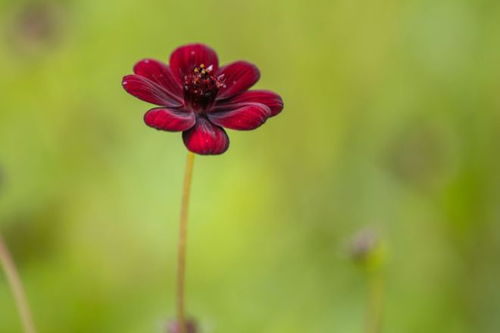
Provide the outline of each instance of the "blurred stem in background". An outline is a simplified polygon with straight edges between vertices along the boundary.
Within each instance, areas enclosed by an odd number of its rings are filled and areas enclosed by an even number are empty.
[[[16,303],[16,304],[25,333],[36,333],[36,331],[31,312],[23,286],[19,275],[16,269],[14,262],[6,244],[2,236],[0,234],[0,261],[6,276],[7,282],[11,290]]]
[[[365,333],[382,333],[382,321],[383,305],[384,283],[383,274],[380,269],[375,269],[375,270],[367,272],[368,286],[368,301],[366,313],[365,324]]]
[[[357,233],[352,240],[351,245],[351,255],[354,261],[359,264],[365,276],[367,283],[367,302],[365,318],[365,333],[382,333],[382,327],[383,308],[384,286],[384,251],[377,233],[370,229],[366,228]]]
[[[191,152],[188,152],[186,163],[180,214],[179,240],[178,245],[178,257],[177,280],[177,319],[180,330],[180,333],[187,333],[186,317],[185,312],[185,280],[186,258],[187,227],[188,219],[188,210],[189,206],[190,192],[195,155]]]

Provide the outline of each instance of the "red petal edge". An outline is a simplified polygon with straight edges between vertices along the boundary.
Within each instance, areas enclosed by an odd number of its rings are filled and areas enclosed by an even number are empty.
[[[226,99],[245,91],[255,84],[260,79],[260,73],[257,67],[250,63],[243,61],[238,61],[220,68],[218,74],[218,78],[226,85],[220,89],[217,98],[219,100]]]
[[[187,131],[183,132],[183,141],[188,150],[195,153],[203,155],[216,155],[224,153],[229,148],[229,138],[223,129],[213,124],[207,119],[200,117],[198,117],[196,124],[194,127]]]
[[[177,82],[172,73],[168,65],[154,59],[143,59],[137,63],[134,67],[134,73],[138,75],[142,76],[156,83],[166,90],[165,91],[173,98],[176,99],[181,103],[183,102],[183,95],[182,86]]]
[[[170,57],[170,67],[175,77],[182,83],[185,75],[192,73],[194,68],[203,64],[207,67],[213,66],[212,67],[214,71],[218,71],[218,58],[216,52],[211,48],[203,44],[190,44],[182,46],[173,51]]]
[[[270,108],[271,113],[270,118],[278,114],[282,111],[284,105],[281,97],[277,94],[271,91],[263,90],[251,90],[235,96],[230,99],[225,101],[221,101],[220,106],[226,106],[228,107],[233,104],[260,103],[265,105]]]
[[[174,107],[178,107],[182,105],[178,100],[174,98],[162,87],[156,83],[142,76],[136,75],[128,75],[123,78],[122,83],[123,88],[130,94],[144,101],[161,106]]]
[[[145,113],[144,118],[145,123],[149,126],[156,129],[160,130],[176,132],[177,131],[185,131],[193,127],[196,121],[194,113],[190,112],[176,110],[164,108],[154,108]]]
[[[252,130],[257,128],[264,124],[267,119],[271,114],[270,110],[266,105],[258,103],[251,103],[235,109],[224,111],[217,111],[208,114],[210,121],[216,125],[235,130]]]

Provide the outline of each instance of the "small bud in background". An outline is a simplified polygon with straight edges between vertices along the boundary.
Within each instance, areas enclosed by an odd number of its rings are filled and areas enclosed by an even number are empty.
[[[354,261],[368,268],[377,268],[381,264],[382,260],[382,249],[381,242],[379,236],[376,231],[370,228],[365,228],[360,230],[357,234],[355,234],[350,243],[349,249],[350,255]]]
[[[354,260],[358,261],[362,261],[366,260],[377,245],[378,239],[374,231],[370,229],[363,229],[357,233],[354,237],[351,242],[350,249],[351,254]]]
[[[181,333],[181,329],[179,325],[177,320],[172,320],[174,321],[169,322],[167,328],[167,333]],[[188,320],[186,324],[186,332],[184,333],[198,333],[196,322],[193,320]]]

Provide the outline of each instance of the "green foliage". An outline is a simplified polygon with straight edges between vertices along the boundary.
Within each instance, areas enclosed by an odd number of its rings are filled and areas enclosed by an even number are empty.
[[[231,147],[222,157],[199,157],[195,166],[189,232],[187,305],[206,332],[269,333],[362,332],[367,289],[363,277],[350,260],[345,245],[356,231],[370,223],[383,230],[386,259],[384,263],[385,288],[384,333],[451,332],[497,333],[500,329],[499,253],[500,249],[500,153],[500,68],[499,64],[500,4],[497,0],[312,1],[282,0],[228,1],[101,0],[36,2],[1,0],[0,9],[0,228],[15,255],[41,332],[132,333],[158,332],[174,312],[175,247],[185,151],[179,135],[149,130],[141,120],[147,106],[123,92],[119,81],[139,58],[152,57],[167,61],[170,51],[184,42],[204,42],[216,48],[223,63],[242,58],[257,64],[263,76],[258,86],[278,91],[285,100],[284,112],[253,133],[231,132]],[[0,332],[20,333],[20,326],[4,279],[0,274]],[[31,18],[23,6],[38,3]]]

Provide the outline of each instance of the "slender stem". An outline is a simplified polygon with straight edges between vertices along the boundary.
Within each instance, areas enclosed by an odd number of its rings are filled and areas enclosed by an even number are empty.
[[[366,333],[380,333],[382,330],[383,301],[384,286],[383,274],[380,270],[376,269],[375,271],[368,272],[368,277],[369,297],[367,306],[366,325]]]
[[[0,262],[5,272],[8,283],[16,303],[16,304],[25,333],[36,333],[36,329],[33,321],[32,316],[25,292],[23,286],[11,255],[4,240],[0,234]]]
[[[191,152],[188,152],[186,163],[182,199],[181,204],[179,233],[178,252],[177,284],[177,319],[180,330],[180,333],[187,333],[185,310],[185,281],[186,259],[187,224],[188,222],[188,212],[190,195],[190,191],[193,169],[195,155]]]

